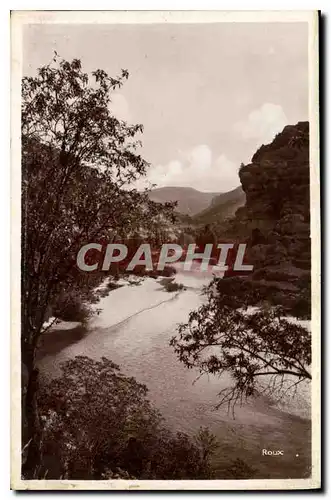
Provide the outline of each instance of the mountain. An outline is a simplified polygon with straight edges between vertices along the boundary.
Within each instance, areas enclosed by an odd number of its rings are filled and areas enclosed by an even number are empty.
[[[152,201],[161,203],[177,201],[178,203],[177,210],[182,214],[187,214],[192,216],[206,209],[211,203],[215,196],[219,195],[219,193],[202,192],[189,187],[172,187],[168,187],[156,188],[150,192],[149,196]]]
[[[241,186],[240,186],[235,189],[228,192],[224,193],[218,195],[213,198],[209,207],[195,215],[194,221],[198,223],[208,224],[216,222],[221,222],[225,219],[234,216],[237,209],[245,204],[245,194]]]

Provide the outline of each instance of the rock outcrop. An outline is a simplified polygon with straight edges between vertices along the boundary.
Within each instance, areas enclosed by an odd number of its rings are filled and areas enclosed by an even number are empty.
[[[309,316],[310,304],[310,268],[311,264],[310,245],[310,194],[309,145],[309,122],[300,122],[296,125],[285,127],[270,144],[261,146],[252,158],[251,163],[242,166],[239,173],[241,183],[246,196],[246,204],[237,210],[235,218],[232,222],[231,232],[246,238],[248,242],[248,259],[255,267],[251,278],[255,285],[261,285],[268,297],[272,297],[272,301],[283,305],[290,310],[297,308],[302,309],[300,316]]]

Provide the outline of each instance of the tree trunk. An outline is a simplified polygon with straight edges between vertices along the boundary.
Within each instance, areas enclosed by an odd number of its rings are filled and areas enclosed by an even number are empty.
[[[40,466],[40,431],[39,418],[37,405],[38,371],[34,365],[35,349],[22,343],[22,424],[22,452],[22,476],[25,479],[37,479],[39,474]]]

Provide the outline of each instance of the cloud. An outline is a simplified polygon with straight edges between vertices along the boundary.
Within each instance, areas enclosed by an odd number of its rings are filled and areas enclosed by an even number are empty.
[[[209,146],[203,144],[195,147],[190,151],[179,153],[179,159],[171,160],[168,164],[162,165],[157,165],[149,170],[146,180],[139,183],[139,188],[155,183],[157,187],[172,186],[176,186],[191,187],[201,191],[212,192],[224,192],[236,188],[240,183],[238,175],[238,165],[229,160],[224,154],[214,160]]]
[[[234,127],[237,133],[239,133],[244,140],[250,140],[255,139],[254,144],[259,147],[262,143],[266,144],[272,140],[276,134],[282,130],[288,122],[287,118],[281,106],[273,103],[264,103],[261,107],[251,112],[247,118],[247,119],[236,123]]]
[[[212,192],[226,192],[239,186],[238,165],[232,161],[224,154],[214,158],[211,150],[207,144],[201,144],[188,151],[180,151],[177,158],[166,164],[151,166],[146,178],[138,183],[137,188],[149,187],[154,183],[157,187],[172,186],[180,186],[191,187],[201,191]],[[247,142],[247,146],[252,150],[250,156],[263,144],[271,142],[275,135],[287,125],[288,121],[282,107],[272,103],[265,103],[250,113],[246,119],[235,123],[234,128],[238,136],[238,141]]]
[[[212,164],[212,153],[210,149],[207,145],[200,145],[196,147],[187,155],[189,169],[193,171],[198,175],[200,174],[203,176],[205,172],[205,169],[210,169]],[[185,158],[185,152],[184,155]]]
[[[111,102],[110,106],[109,106],[112,112],[117,119],[125,121],[131,123],[133,122],[131,113],[129,107],[128,101],[126,99],[123,95],[124,94],[117,93],[113,93],[111,97]]]

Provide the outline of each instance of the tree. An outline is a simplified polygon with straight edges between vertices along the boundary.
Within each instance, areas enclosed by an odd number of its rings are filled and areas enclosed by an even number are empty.
[[[222,280],[216,279],[205,290],[208,301],[197,310],[190,313],[188,322],[179,326],[177,336],[172,338],[171,343],[180,360],[189,368],[197,367],[201,373],[208,373],[220,376],[226,372],[231,374],[234,385],[221,391],[219,404],[226,403],[233,408],[236,402],[261,392],[276,397],[282,397],[284,393],[297,387],[299,383],[312,378],[309,369],[311,361],[311,334],[306,328],[285,318],[282,311],[278,308],[262,310],[255,308],[249,311],[243,301],[239,302],[238,297],[231,297],[231,289],[226,290]]]
[[[42,464],[52,474],[59,472],[56,478],[65,477],[75,479],[91,479],[95,475],[101,475],[107,467],[113,469],[118,465],[122,465],[121,458],[125,453],[127,445],[131,446],[134,438],[135,444],[149,441],[156,432],[160,419],[158,412],[152,408],[146,398],[147,390],[145,386],[136,382],[133,378],[126,377],[120,373],[119,367],[106,358],[96,361],[86,357],[80,356],[65,363],[60,377],[51,381],[41,390],[39,398],[39,407],[44,418],[43,455]],[[141,454],[138,459],[143,460]]]
[[[196,238],[196,242],[197,246],[202,248],[203,250],[207,244],[212,244],[213,246],[213,252],[215,252],[216,246],[216,236],[214,232],[209,224],[207,224],[200,230]]]
[[[201,477],[208,478],[211,474],[210,459],[217,445],[214,436],[205,429],[201,429],[195,437],[191,438],[183,433],[174,434],[165,428],[160,414],[151,404],[147,398],[147,388],[132,377],[126,377],[119,371],[119,367],[106,358],[96,361],[82,355],[64,363],[61,376],[50,381],[39,393],[39,406],[42,417],[41,462],[40,475],[52,479],[97,479],[117,477],[160,479],[195,479]]]
[[[97,240],[111,242],[143,227],[152,232],[155,226],[159,224],[160,214],[167,220],[172,217],[172,204],[164,206],[154,204],[149,199],[146,191],[142,193],[131,187],[133,181],[146,173],[149,164],[136,152],[140,144],[135,136],[143,130],[142,125],[129,125],[113,116],[111,109],[111,95],[129,76],[125,69],[118,78],[112,78],[102,70],[96,70],[91,78],[81,70],[81,62],[76,59],[70,62],[60,59],[56,54],[51,63],[40,68],[36,77],[24,77],[22,81],[22,307],[22,360],[27,376],[27,383],[23,390],[23,445],[29,442],[27,456],[23,467],[25,476],[30,478],[34,476],[39,460],[39,425],[35,394],[38,386],[38,374],[35,368],[35,354],[49,308],[65,290],[73,291],[82,296],[95,284],[97,275],[84,273],[78,270],[75,264],[78,251],[83,245]]]

